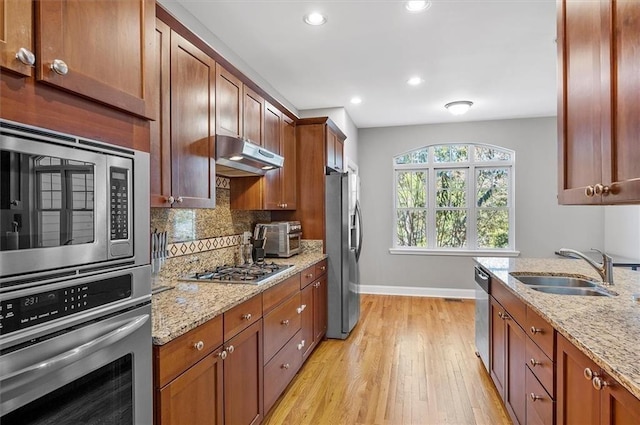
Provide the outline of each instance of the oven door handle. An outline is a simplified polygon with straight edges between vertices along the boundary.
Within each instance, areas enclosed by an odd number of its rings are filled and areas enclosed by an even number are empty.
[[[38,378],[68,365],[126,337],[133,333],[146,323],[149,319],[149,313],[136,317],[117,327],[117,328],[95,338],[90,341],[52,357],[33,362],[30,366],[14,371],[10,371],[4,370],[0,380],[3,386],[7,384],[3,381],[11,380],[16,382],[17,386],[21,386]]]

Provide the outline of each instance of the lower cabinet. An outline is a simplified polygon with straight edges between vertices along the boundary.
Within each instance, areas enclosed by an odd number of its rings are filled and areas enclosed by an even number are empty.
[[[306,360],[313,350],[322,339],[326,333],[327,325],[327,290],[326,259],[302,272],[303,279],[301,281],[301,308],[302,306],[301,321],[302,338],[304,345],[303,360]]]
[[[556,379],[557,397],[557,424],[562,425],[576,424],[587,425],[640,424],[640,401],[605,373],[589,358],[563,336],[557,335],[557,375]]]

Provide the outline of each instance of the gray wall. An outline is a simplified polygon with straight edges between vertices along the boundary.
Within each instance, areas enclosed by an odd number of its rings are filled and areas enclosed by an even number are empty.
[[[516,184],[516,247],[523,257],[550,257],[559,247],[602,248],[604,241],[603,207],[557,206],[557,142],[556,117],[540,118],[364,129],[359,129],[359,160],[361,180],[361,202],[363,213],[364,241],[360,265],[362,286],[372,285],[427,288],[427,293],[437,294],[438,289],[461,289],[468,294],[473,287],[473,262],[471,257],[409,255],[390,255],[389,250],[392,245],[393,225],[392,212],[393,169],[392,158],[397,154],[429,144],[445,142],[475,142],[492,144],[515,150],[516,154],[515,174]]]

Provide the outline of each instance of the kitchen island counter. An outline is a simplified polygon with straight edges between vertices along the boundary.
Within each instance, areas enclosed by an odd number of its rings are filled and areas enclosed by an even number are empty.
[[[479,257],[474,260],[491,274],[493,278],[499,280],[518,297],[550,323],[556,330],[570,341],[605,371],[618,381],[636,397],[640,399],[640,351],[637,346],[640,339],[640,303],[636,300],[640,293],[640,272],[614,267],[614,285],[605,289],[618,295],[610,297],[601,296],[557,295],[537,291],[517,280],[511,273],[527,273],[545,275],[569,275],[586,278],[598,282],[602,282],[597,272],[582,260],[568,259],[500,258],[487,258]]]
[[[289,264],[293,266],[283,272],[277,276],[260,285],[248,284],[185,281],[164,279],[156,283],[173,288],[152,296],[152,339],[154,345],[163,345],[264,291],[274,286],[314,264],[326,258],[326,254],[314,252],[304,253],[288,258],[269,258],[268,261],[273,261],[279,264]]]

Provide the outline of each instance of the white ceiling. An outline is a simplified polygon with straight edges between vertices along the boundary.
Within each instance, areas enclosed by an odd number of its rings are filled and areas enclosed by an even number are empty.
[[[426,12],[415,14],[406,11],[402,1],[180,0],[180,4],[192,14],[289,102],[300,110],[321,108],[344,107],[358,128],[464,121],[468,121],[556,115],[556,0],[435,0]],[[456,100],[471,100],[475,104],[466,115],[454,117],[444,109],[444,104]],[[327,16],[329,22],[319,27],[311,27],[303,22],[303,14],[318,10]],[[412,75],[420,75],[426,81],[418,87],[407,86],[406,81]],[[349,103],[352,96],[360,96],[364,102],[356,106]]]

